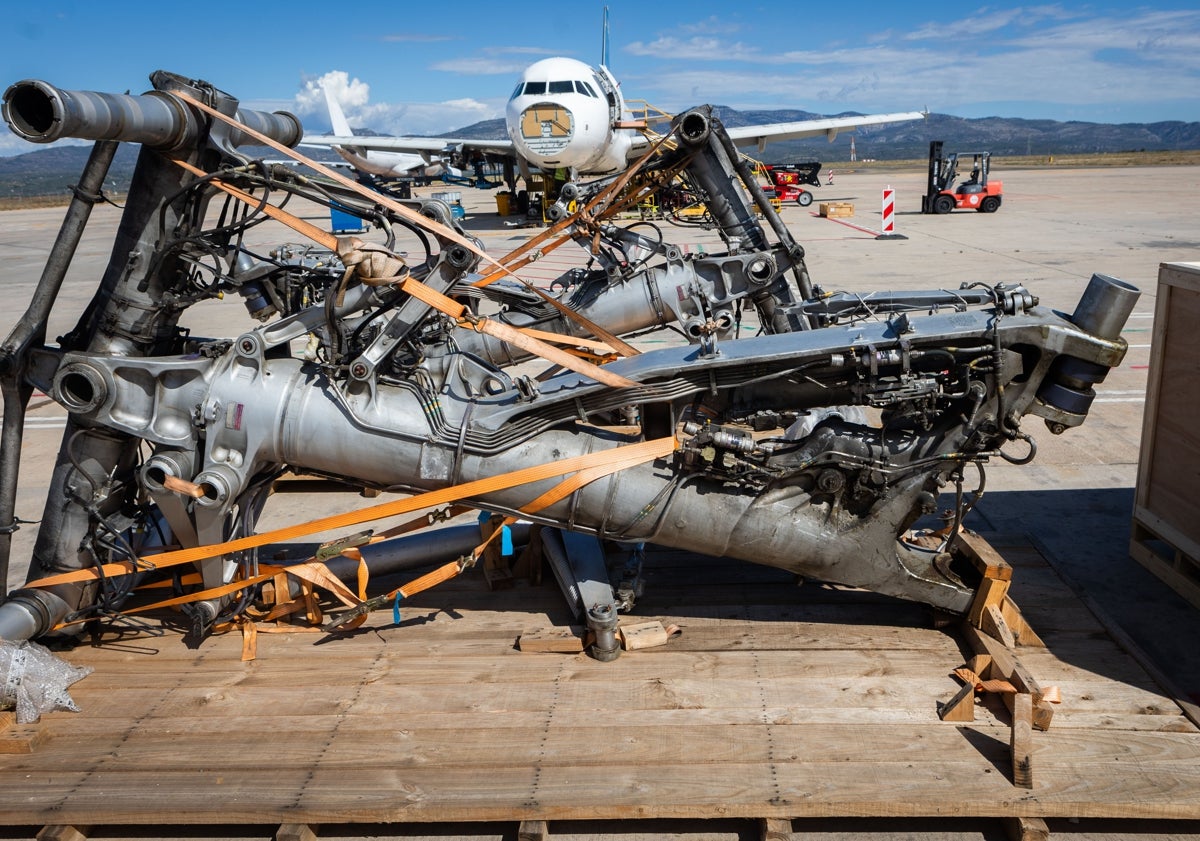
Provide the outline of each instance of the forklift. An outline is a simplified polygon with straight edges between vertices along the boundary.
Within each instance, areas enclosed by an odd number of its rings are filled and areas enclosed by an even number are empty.
[[[960,152],[942,156],[943,141],[930,141],[927,192],[922,198],[921,210],[922,214],[946,214],[957,208],[967,208],[990,214],[998,210],[1002,202],[1002,183],[998,180],[989,180],[990,152],[972,153],[962,153],[962,157],[973,153],[973,165],[969,177],[955,186]]]

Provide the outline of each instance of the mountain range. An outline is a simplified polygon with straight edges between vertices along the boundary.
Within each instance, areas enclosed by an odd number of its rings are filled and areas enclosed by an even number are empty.
[[[787,163],[803,160],[846,161],[850,159],[850,139],[853,135],[858,159],[893,160],[925,159],[931,139],[944,140],[948,151],[989,151],[995,156],[1047,156],[1117,152],[1200,149],[1200,122],[1176,121],[1114,124],[993,117],[969,119],[942,114],[930,114],[925,120],[864,127],[838,136],[831,144],[820,137],[770,143],[760,155],[767,163]],[[0,197],[66,194],[81,172],[90,147],[62,144],[19,155],[0,159]],[[722,106],[714,107],[723,124],[731,127],[815,119],[823,115],[798,110],[740,111]],[[106,182],[106,190],[122,192],[127,188],[136,160],[138,147],[125,144],[119,150]],[[505,137],[503,119],[479,122],[445,134],[476,139]],[[321,160],[338,160],[333,152],[311,156]]]

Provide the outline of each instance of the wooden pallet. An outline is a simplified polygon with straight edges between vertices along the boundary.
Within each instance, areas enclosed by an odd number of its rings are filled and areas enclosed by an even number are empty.
[[[1017,663],[1043,689],[1056,686],[1062,697],[1047,731],[1020,728],[1032,776],[1028,789],[1014,784],[1014,721],[1034,720],[1032,710],[1011,714],[998,696],[982,696],[971,721],[941,721],[937,710],[960,691],[949,672],[974,654],[961,627],[933,628],[927,609],[864,592],[795,581],[777,570],[662,550],[647,561],[647,591],[636,617],[680,625],[684,632],[664,646],[625,653],[614,663],[599,663],[581,654],[524,654],[514,645],[522,633],[571,622],[553,585],[489,592],[477,573],[402,603],[399,628],[385,610],[348,638],[329,640],[317,634],[259,635],[257,660],[241,663],[241,639],[219,636],[190,651],[177,636],[126,639],[67,652],[69,661],[96,669],[71,691],[83,712],[46,714],[38,726],[41,743],[0,763],[0,826],[87,833],[86,827],[239,825],[298,839],[332,824],[371,834],[382,825],[505,821],[529,835],[567,821],[759,821],[762,837],[784,837],[792,821],[838,818],[1009,819],[1029,839],[1060,818],[1200,820],[1200,730],[1114,642],[1028,542],[991,542],[1013,569],[1009,592],[1047,647],[1017,648]]]

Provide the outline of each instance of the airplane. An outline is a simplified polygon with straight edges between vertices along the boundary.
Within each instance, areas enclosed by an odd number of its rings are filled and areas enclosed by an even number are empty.
[[[645,124],[627,118],[625,101],[616,78],[603,63],[595,67],[568,57],[552,57],[535,62],[523,71],[507,103],[505,115],[507,139],[364,136],[353,136],[346,127],[334,126],[335,135],[307,135],[302,143],[315,146],[349,146],[367,150],[435,154],[461,161],[499,156],[505,161],[505,182],[513,183],[512,165],[514,161],[526,177],[532,167],[545,172],[568,170],[572,180],[581,175],[608,175],[623,169],[647,149],[652,140],[641,130]],[[922,119],[926,112],[912,112],[823,118],[725,129],[737,146],[756,146],[760,152],[769,141],[825,135],[831,142],[839,132],[863,126]]]
[[[329,146],[358,172],[387,178],[398,177],[432,177],[442,175],[448,168],[439,160],[435,160],[429,151],[417,152],[384,151],[365,147],[353,142]],[[322,87],[333,132],[344,138],[354,138],[354,133],[329,84]],[[327,144],[312,144],[323,147]]]

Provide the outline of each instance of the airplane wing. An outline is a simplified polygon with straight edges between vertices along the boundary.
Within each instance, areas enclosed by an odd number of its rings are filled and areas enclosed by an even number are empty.
[[[823,135],[832,141],[840,131],[864,126],[923,119],[928,115],[920,111],[885,114],[823,118],[792,122],[726,128],[727,133],[737,146],[756,145],[761,153],[767,142]]]
[[[372,150],[387,151],[431,152],[436,153],[478,150],[484,152],[514,154],[512,141],[505,139],[476,139],[445,137],[344,136],[339,135],[313,135],[302,138],[300,146],[329,147],[338,146]]]

